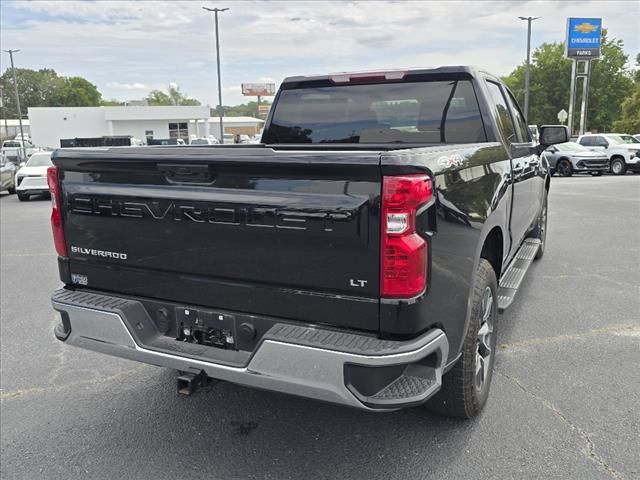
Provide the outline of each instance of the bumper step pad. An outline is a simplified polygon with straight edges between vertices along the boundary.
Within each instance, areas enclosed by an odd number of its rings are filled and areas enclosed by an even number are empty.
[[[406,372],[382,390],[367,399],[367,404],[382,406],[386,404],[392,404],[400,402],[407,403],[419,402],[424,398],[428,397],[440,388],[440,384],[435,375],[430,375],[431,371],[427,375],[427,377],[420,376],[416,376]]]
[[[526,239],[521,246],[511,264],[500,278],[498,294],[498,308],[501,313],[508,308],[513,302],[517,292],[540,247],[541,243],[539,239]]]

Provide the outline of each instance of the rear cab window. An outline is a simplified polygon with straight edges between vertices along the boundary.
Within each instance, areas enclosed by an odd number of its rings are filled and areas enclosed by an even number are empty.
[[[357,143],[362,144],[409,144],[470,143],[483,142],[487,139],[471,79],[433,80],[421,79],[381,83],[336,85],[328,81],[321,85],[314,84],[307,86],[303,83],[298,87],[282,89],[277,100],[269,128],[265,135],[264,142],[269,144],[286,143],[315,144]]]

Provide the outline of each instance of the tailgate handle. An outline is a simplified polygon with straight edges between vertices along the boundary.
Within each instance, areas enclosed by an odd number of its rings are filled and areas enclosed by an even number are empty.
[[[212,184],[215,178],[215,173],[212,167],[208,165],[196,165],[174,164],[159,164],[158,168],[169,183],[182,183],[205,184]]]

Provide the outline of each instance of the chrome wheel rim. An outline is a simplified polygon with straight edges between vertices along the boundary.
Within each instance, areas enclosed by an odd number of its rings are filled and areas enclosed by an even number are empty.
[[[477,335],[476,346],[475,370],[474,381],[476,390],[480,392],[484,389],[490,370],[492,351],[491,347],[493,331],[493,311],[494,297],[491,289],[488,285],[483,292],[481,306],[480,324]]]
[[[622,168],[621,164],[619,161],[615,161],[612,166],[612,169],[613,173],[618,174],[621,172]]]

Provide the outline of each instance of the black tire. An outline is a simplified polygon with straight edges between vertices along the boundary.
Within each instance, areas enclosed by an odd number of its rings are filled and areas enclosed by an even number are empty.
[[[477,415],[485,405],[488,398],[496,352],[497,286],[496,276],[492,266],[486,259],[480,259],[474,286],[470,320],[462,349],[462,355],[454,366],[442,379],[442,388],[434,397],[427,402],[427,407],[438,414],[463,418],[471,418]],[[482,378],[482,382],[478,381],[478,373]],[[482,356],[483,350],[488,356]],[[480,362],[479,356],[485,359]],[[491,296],[486,297],[489,291]]]
[[[546,243],[547,224],[548,212],[548,193],[545,192],[542,209],[537,219],[534,227],[530,235],[531,238],[539,239],[542,242],[534,258],[537,260],[541,259],[543,257]]]
[[[15,185],[13,186],[8,188],[8,190],[7,190],[9,194],[15,194],[16,192],[16,190]]]
[[[562,159],[558,161],[556,168],[560,176],[565,177],[571,177],[573,174],[573,167],[571,163],[568,159]]]
[[[604,173],[601,171],[598,171],[594,172],[590,172],[592,176],[596,177],[599,176],[600,176]]]
[[[620,157],[616,157],[611,160],[610,167],[611,172],[615,175],[624,175],[626,172],[626,165],[624,159]]]
[[[25,193],[17,192],[17,196],[19,201],[28,201],[30,197],[30,195]]]

